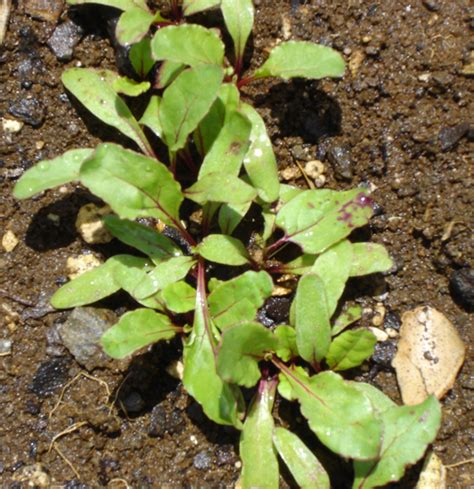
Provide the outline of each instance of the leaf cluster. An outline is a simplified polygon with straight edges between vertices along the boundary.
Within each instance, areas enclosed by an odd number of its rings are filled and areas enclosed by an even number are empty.
[[[169,14],[151,11],[143,0],[94,0],[122,11],[116,33],[121,44],[131,45],[130,58],[138,76],[135,81],[108,70],[71,68],[61,77],[66,88],[97,118],[122,133],[136,146],[132,149],[106,142],[90,149],[78,148],[27,170],[15,187],[15,197],[22,199],[65,183],[78,182],[110,206],[112,212],[103,222],[114,237],[137,250],[137,255],[119,254],[61,287],[50,301],[58,310],[96,302],[123,289],[137,302],[137,308],[128,312],[101,337],[102,348],[113,358],[125,358],[157,342],[182,337],[185,387],[212,421],[241,429],[242,487],[278,487],[278,454],[301,487],[329,488],[329,478],[320,462],[294,433],[276,426],[271,412],[277,391],[285,399],[298,402],[309,426],[323,444],[340,456],[354,460],[355,488],[372,488],[400,479],[407,465],[415,463],[438,431],[440,413],[437,401],[431,398],[416,407],[399,407],[372,386],[345,381],[337,372],[356,367],[372,355],[376,339],[367,328],[346,329],[361,317],[360,306],[340,303],[348,278],[388,271],[393,264],[383,245],[349,241],[352,231],[367,224],[374,211],[367,190],[305,190],[280,184],[275,157],[263,119],[253,107],[240,99],[240,88],[251,81],[267,77],[318,79],[343,76],[343,58],[331,48],[304,42],[280,43],[253,75],[242,76],[244,50],[253,27],[254,9],[251,0],[185,0],[179,5],[172,1]],[[295,286],[287,323],[266,329],[257,319],[259,310],[272,295],[279,276],[291,277]],[[218,31],[183,21],[183,17],[211,8],[219,8],[233,43],[233,52],[226,58],[226,48]],[[139,118],[130,106],[136,96],[147,96],[148,105]],[[246,407],[241,388],[256,388],[251,406]],[[252,229],[253,241],[244,240],[242,230],[252,222],[262,222]],[[284,252],[289,246],[298,251],[295,257]],[[207,272],[209,263],[214,270],[226,270],[225,274]],[[199,215],[198,224],[191,225],[191,215]],[[245,219],[251,211],[260,220]],[[73,5],[90,0],[68,0]]]

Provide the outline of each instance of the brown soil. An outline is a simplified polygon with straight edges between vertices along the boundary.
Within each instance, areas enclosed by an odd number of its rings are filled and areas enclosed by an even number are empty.
[[[70,312],[49,312],[44,301],[65,279],[65,258],[89,250],[100,255],[111,254],[107,246],[90,248],[75,235],[74,222],[79,206],[93,199],[84,190],[68,187],[67,194],[55,189],[31,200],[16,202],[10,192],[21,171],[42,159],[54,157],[69,148],[95,145],[100,138],[117,138],[86,114],[86,125],[66,97],[59,78],[65,67],[74,65],[114,67],[114,53],[105,30],[104,9],[94,7],[77,18],[86,31],[70,62],[60,63],[45,44],[55,25],[32,17],[14,7],[0,58],[0,116],[7,116],[10,106],[30,96],[38,101],[36,125],[25,124],[19,133],[1,136],[0,156],[2,236],[9,229],[21,240],[13,251],[0,254],[3,327],[0,336],[12,340],[12,354],[0,357],[0,434],[0,486],[7,488],[27,487],[17,480],[27,466],[40,461],[56,487],[75,488],[104,487],[162,488],[181,487],[232,487],[238,476],[237,433],[206,421],[197,405],[185,395],[181,385],[164,371],[173,356],[162,346],[134,360],[125,372],[109,368],[96,369],[92,374],[106,383],[113,394],[109,400],[104,384],[80,376],[65,392],[62,405],[49,417],[64,385],[82,370],[66,350],[54,341],[55,325],[64,321]],[[325,161],[327,188],[347,188],[364,182],[375,188],[374,198],[382,208],[371,226],[372,240],[385,244],[396,261],[396,271],[380,283],[360,282],[364,294],[390,293],[381,299],[386,310],[398,314],[422,304],[434,306],[454,323],[466,344],[470,344],[469,313],[451,297],[448,281],[453,271],[473,265],[469,226],[472,197],[470,157],[472,129],[463,128],[472,113],[471,80],[461,73],[473,46],[468,37],[474,22],[466,0],[440,0],[367,2],[352,0],[273,1],[258,0],[251,66],[257,66],[277,39],[289,38],[329,44],[343,52],[351,67],[342,81],[258,83],[243,90],[267,120],[281,169],[315,158]],[[472,458],[472,368],[468,359],[452,391],[443,401],[444,422],[433,448],[447,466]],[[334,147],[343,145],[351,152],[353,175],[341,180],[327,157]],[[448,488],[472,488],[472,465],[466,464],[448,469]],[[393,371],[385,369],[375,373],[374,381],[395,399],[399,398]],[[124,413],[123,402],[138,393],[143,404],[135,415]],[[78,428],[56,440],[57,449],[48,450],[54,436],[72,426]],[[349,487],[348,483],[334,479],[334,487]],[[59,22],[68,18],[67,8]],[[398,487],[412,487],[408,481]]]

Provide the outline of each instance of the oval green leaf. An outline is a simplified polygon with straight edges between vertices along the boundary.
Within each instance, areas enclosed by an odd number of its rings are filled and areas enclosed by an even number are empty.
[[[362,329],[347,331],[336,337],[332,342],[326,357],[326,362],[332,370],[337,371],[346,370],[360,365],[373,354],[374,348],[377,341],[375,335],[368,330]]]
[[[218,234],[213,234],[205,237],[201,243],[196,247],[196,252],[204,258],[210,261],[226,265],[237,266],[244,265],[250,262],[249,255],[244,245],[237,239],[229,236]]]

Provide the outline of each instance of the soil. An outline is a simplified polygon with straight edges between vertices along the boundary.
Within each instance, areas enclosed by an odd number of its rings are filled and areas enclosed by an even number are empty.
[[[13,8],[0,57],[0,116],[25,121],[20,132],[1,134],[0,156],[2,237],[9,229],[20,239],[14,250],[0,254],[2,327],[0,337],[12,342],[11,353],[0,356],[0,434],[0,487],[7,488],[27,487],[20,479],[35,462],[50,476],[51,487],[78,488],[106,487],[161,488],[233,487],[239,475],[238,433],[206,421],[199,407],[185,393],[181,384],[165,371],[177,354],[172,347],[158,346],[126,366],[105,366],[89,372],[95,377],[78,376],[84,370],[57,340],[57,328],[71,312],[50,312],[46,299],[66,278],[66,257],[89,253],[104,257],[112,252],[109,246],[90,246],[80,240],[73,225],[80,205],[95,200],[84,189],[67,186],[18,203],[10,190],[23,171],[41,159],[52,158],[70,148],[97,144],[100,139],[115,140],[119,137],[68,100],[60,81],[61,72],[68,66],[115,67],[115,57],[106,24],[115,14],[103,7],[63,10],[58,24],[72,18],[84,31],[70,61],[59,61],[46,44],[57,23],[29,15],[45,2],[26,0]],[[289,169],[295,177],[289,182],[307,186],[296,167],[316,158],[325,164],[325,188],[347,188],[362,184],[372,187],[379,210],[366,234],[387,246],[396,263],[395,271],[384,278],[357,281],[357,290],[368,308],[381,302],[387,312],[386,321],[396,327],[401,313],[420,305],[432,305],[451,320],[468,346],[472,337],[467,306],[454,295],[449,285],[453,272],[472,268],[472,244],[469,223],[472,200],[472,97],[472,80],[465,74],[472,46],[473,11],[467,0],[380,1],[313,0],[309,1],[257,0],[256,25],[247,58],[251,68],[258,66],[278,39],[306,40],[330,45],[343,52],[350,66],[343,80],[259,82],[244,88],[244,95],[258,108],[268,125],[281,170]],[[443,401],[443,425],[433,448],[446,466],[471,460],[473,379],[471,355],[467,359],[455,385]],[[369,372],[374,382],[395,400],[400,400],[394,373],[388,365],[393,348],[386,344],[372,364],[381,366]],[[473,488],[472,464],[466,463],[448,468],[448,488]],[[279,407],[282,419],[304,428],[304,423],[284,402]],[[332,486],[346,489],[351,484],[335,470]],[[419,465],[397,487],[412,487]],[[282,488],[294,485],[289,475],[283,475]],[[62,403],[52,412],[62,393]],[[116,313],[124,309],[115,302]],[[350,473],[347,464],[340,473]],[[306,432],[310,444],[315,438]]]

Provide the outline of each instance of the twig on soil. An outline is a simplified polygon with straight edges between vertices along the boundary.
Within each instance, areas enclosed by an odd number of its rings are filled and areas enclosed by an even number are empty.
[[[310,190],[311,189],[315,189],[315,185],[314,184],[309,178],[306,172],[301,164],[296,160],[295,161],[295,162],[303,176]]]
[[[447,465],[445,465],[445,468],[448,469],[454,468],[460,466],[474,462],[474,458],[470,458],[453,464]]]
[[[103,404],[107,404],[108,399],[110,398],[111,394],[108,384],[103,380],[93,376],[85,372],[79,372],[76,376],[65,385],[62,390],[56,404],[50,412],[48,417],[51,418],[54,413],[59,407],[62,402],[62,400],[66,391],[72,384],[76,382],[79,377],[83,376],[104,386],[107,394],[106,402]]]
[[[74,473],[76,477],[80,480],[80,476],[77,470],[74,466],[59,448],[56,443],[59,438],[71,433],[77,430],[88,423],[87,421],[83,421],[75,423],[61,432],[54,436],[51,442],[47,453],[49,454],[53,448],[63,460],[64,460]]]
[[[81,478],[79,473],[75,467],[72,463],[64,454],[58,447],[57,445],[54,445],[54,449],[58,454],[71,469],[74,473],[77,479],[80,480]]]
[[[115,394],[113,401],[110,403],[109,408],[109,415],[112,413],[113,407],[116,403],[117,402],[120,391],[128,378],[128,377],[132,374],[128,373],[121,382],[116,391]],[[124,410],[124,412],[127,416],[126,410]]]

